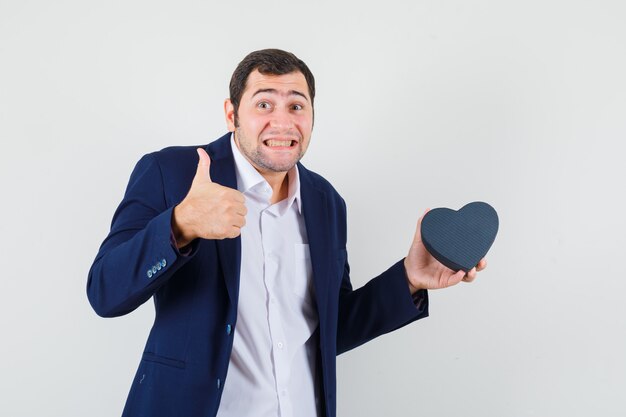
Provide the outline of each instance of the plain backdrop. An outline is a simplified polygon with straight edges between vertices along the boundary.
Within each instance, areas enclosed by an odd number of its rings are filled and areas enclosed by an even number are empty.
[[[171,145],[206,144],[226,132],[222,108],[232,70],[248,52],[272,46],[292,51],[308,64],[317,78],[316,117],[312,143],[302,163],[330,179],[348,203],[349,238],[348,251],[356,288],[407,254],[418,217],[427,208],[460,206],[475,199],[490,202],[500,214],[500,233],[488,256],[489,266],[474,283],[431,292],[431,316],[338,357],[338,411],[340,416],[626,416],[626,305],[624,192],[626,123],[626,6],[622,0],[433,1],[270,1],[264,2],[158,1],[0,0],[0,279],[0,416],[108,417],[120,414],[154,316],[151,301],[121,319],[100,319],[90,308],[85,293],[87,274],[135,163],[143,154]]]

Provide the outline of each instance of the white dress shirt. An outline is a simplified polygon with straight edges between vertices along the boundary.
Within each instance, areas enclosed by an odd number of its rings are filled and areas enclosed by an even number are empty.
[[[319,322],[313,288],[311,263],[307,235],[301,208],[299,173],[296,165],[288,173],[288,198],[270,206],[272,190],[268,183],[240,152],[231,136],[231,143],[236,169],[238,189],[244,194],[247,209],[246,224],[241,231],[241,243],[242,247],[238,315],[228,373],[217,417],[319,417],[319,383],[316,379],[316,356],[318,341],[315,331]]]

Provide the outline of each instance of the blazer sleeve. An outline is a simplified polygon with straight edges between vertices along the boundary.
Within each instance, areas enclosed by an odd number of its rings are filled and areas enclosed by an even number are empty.
[[[192,258],[197,249],[197,242],[193,244],[191,253],[183,257],[171,241],[171,219],[173,207],[167,207],[163,180],[158,162],[154,154],[147,154],[138,162],[132,173],[123,199],[113,217],[110,232],[102,244],[89,272],[87,284],[87,295],[90,303],[97,314],[104,317],[114,317],[129,313],[149,299],[182,266]]]

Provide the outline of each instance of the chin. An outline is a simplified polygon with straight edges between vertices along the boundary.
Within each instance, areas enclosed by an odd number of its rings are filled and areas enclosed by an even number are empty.
[[[275,172],[284,172],[288,171],[297,164],[301,157],[299,156],[291,156],[287,158],[276,158],[276,155],[267,155],[260,161],[260,165],[266,168]]]
[[[293,168],[296,165],[297,161],[292,163],[286,164],[269,164],[266,166],[266,170],[267,169],[274,172],[287,172]]]

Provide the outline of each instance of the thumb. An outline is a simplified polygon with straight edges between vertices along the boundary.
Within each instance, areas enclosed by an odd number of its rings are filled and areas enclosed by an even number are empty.
[[[198,179],[211,181],[210,172],[210,167],[211,161],[209,156],[203,148],[197,148],[197,151],[199,158],[196,174],[194,180]]]
[[[414,238],[414,242],[421,242],[421,226],[422,220],[427,213],[427,212],[431,209],[427,208],[419,219],[417,224],[416,231]]]

